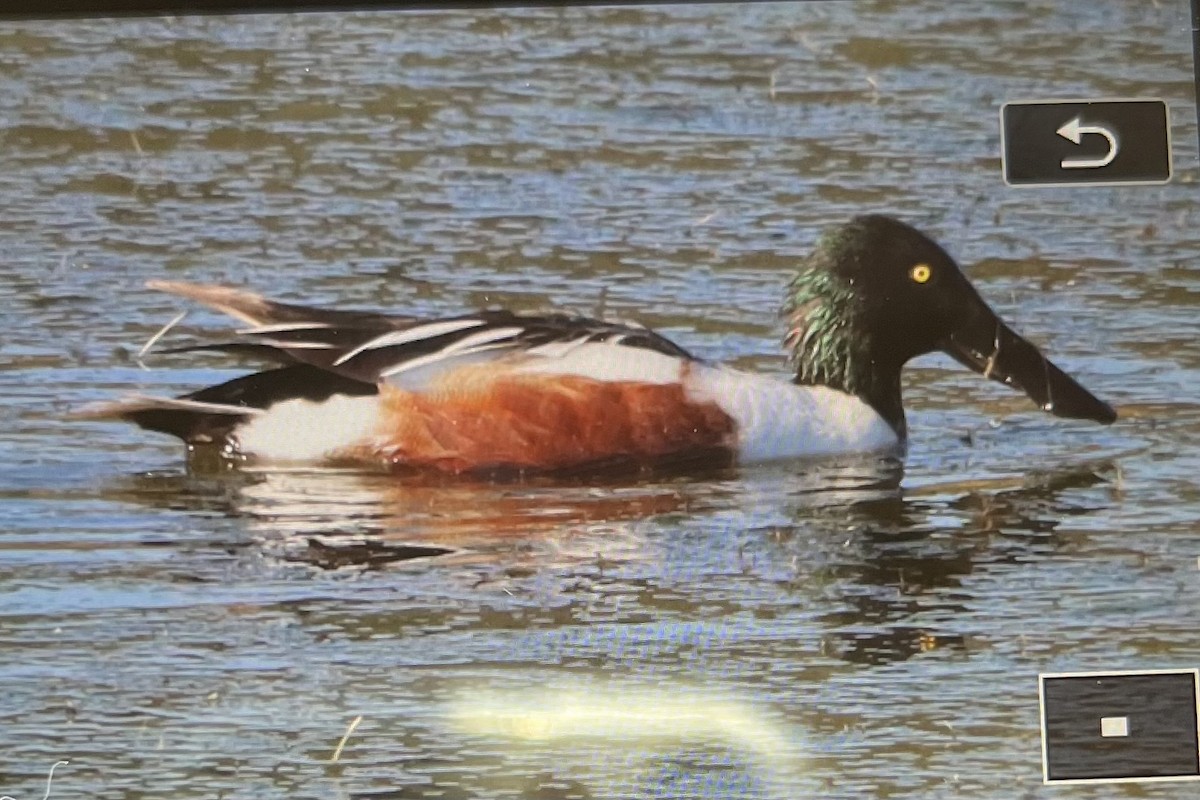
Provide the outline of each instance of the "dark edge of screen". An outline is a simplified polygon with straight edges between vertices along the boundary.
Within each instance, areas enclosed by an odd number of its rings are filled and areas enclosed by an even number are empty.
[[[199,0],[75,0],[10,0],[0,5],[0,20],[57,19],[107,17],[188,16],[231,14],[261,14],[396,11],[496,10],[526,8],[603,7],[753,3],[813,2],[815,0],[565,0],[412,0],[349,0],[342,2],[327,0]]]
[[[1197,137],[1200,141],[1200,0],[1191,0],[1191,15],[1192,33],[1195,103],[1198,127]]]

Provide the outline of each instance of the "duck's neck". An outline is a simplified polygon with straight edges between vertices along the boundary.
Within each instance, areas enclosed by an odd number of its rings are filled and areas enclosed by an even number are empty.
[[[856,378],[850,371],[832,370],[808,367],[806,361],[800,360],[794,380],[797,385],[822,386],[854,396],[871,406],[893,429],[902,442],[906,439],[907,429],[898,371],[894,380]]]
[[[877,354],[889,350],[870,341],[871,333],[854,324],[857,317],[854,294],[847,289],[837,286],[829,276],[821,273],[801,273],[792,284],[792,298],[784,309],[789,325],[785,344],[790,350],[790,360],[795,372],[794,382],[799,385],[824,386],[859,398],[872,407],[895,431],[902,442],[907,432],[901,392],[900,373],[902,364],[881,359]]]

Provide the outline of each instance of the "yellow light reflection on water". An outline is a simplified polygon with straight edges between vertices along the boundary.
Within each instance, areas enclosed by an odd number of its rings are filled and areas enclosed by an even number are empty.
[[[734,751],[752,772],[751,778],[771,797],[796,798],[803,771],[804,753],[800,732],[762,705],[735,694],[685,686],[626,686],[584,682],[567,689],[461,690],[447,706],[448,718],[460,733],[500,738],[528,747],[542,744],[563,747],[573,743],[604,746],[622,766],[620,780],[627,783],[630,760],[645,762],[656,756],[667,756],[684,748],[720,746]]]

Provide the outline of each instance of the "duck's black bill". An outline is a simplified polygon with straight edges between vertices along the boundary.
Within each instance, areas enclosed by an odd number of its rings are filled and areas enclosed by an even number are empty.
[[[1118,416],[1112,407],[1095,396],[1051,362],[1032,344],[1014,332],[984,305],[973,316],[972,320],[943,341],[943,351],[970,368],[986,377],[1024,392],[1045,411],[1060,417],[1084,419],[1110,425]]]

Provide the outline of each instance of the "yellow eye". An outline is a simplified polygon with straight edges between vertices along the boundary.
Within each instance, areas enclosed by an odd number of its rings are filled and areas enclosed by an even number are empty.
[[[913,281],[919,284],[923,284],[929,281],[932,275],[932,270],[927,264],[917,264],[910,269],[910,276]]]

